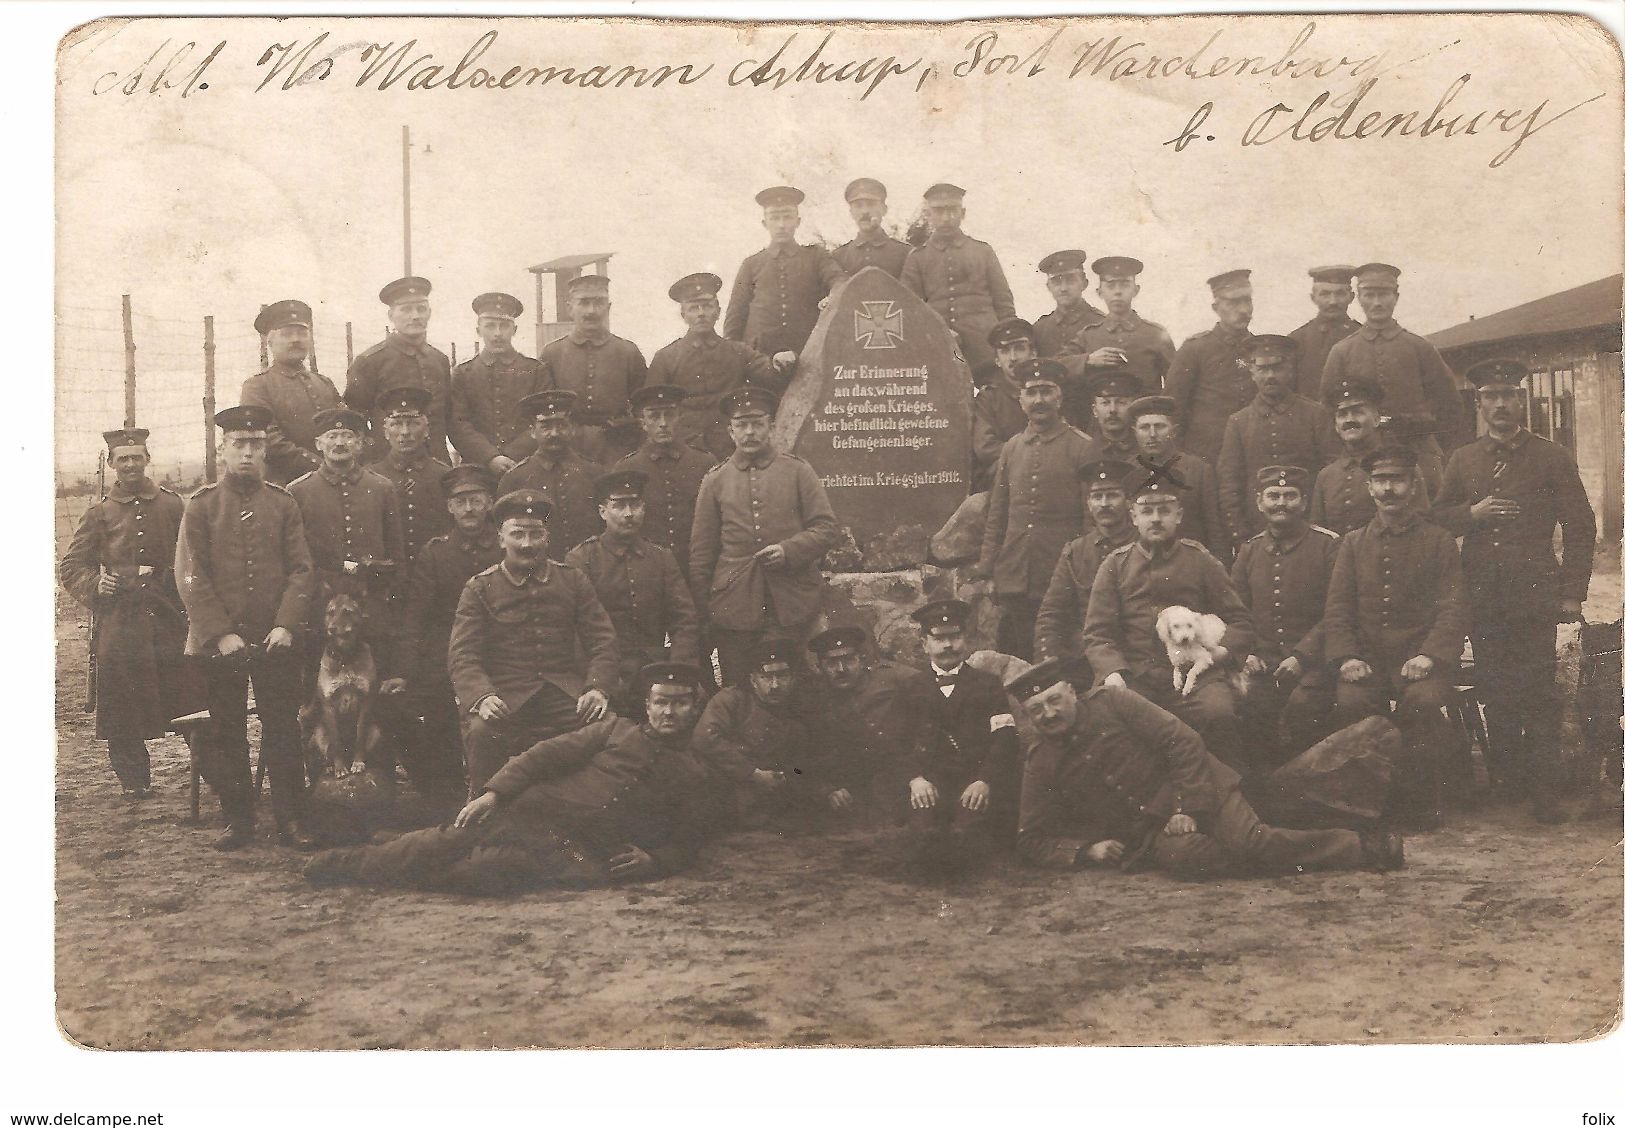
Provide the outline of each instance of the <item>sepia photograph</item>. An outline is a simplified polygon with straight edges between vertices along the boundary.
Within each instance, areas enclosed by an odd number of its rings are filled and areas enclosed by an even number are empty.
[[[1582,12],[1069,12],[882,20],[832,5],[826,17],[395,11],[240,14],[87,16],[54,44],[52,435],[55,689],[49,981],[64,1052],[978,1047],[1583,1046],[1614,1038],[1621,1007],[1621,271],[1625,258],[1625,88],[1616,29]]]

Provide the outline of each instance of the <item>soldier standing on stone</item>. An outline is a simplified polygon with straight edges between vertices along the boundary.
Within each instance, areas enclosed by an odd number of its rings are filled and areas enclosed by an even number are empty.
[[[400,571],[403,579],[426,542],[446,532],[451,524],[442,487],[442,478],[449,467],[431,455],[427,447],[428,425],[426,411],[430,397],[426,389],[415,385],[387,391],[380,401],[384,433],[390,451],[370,469],[394,484],[404,550]]]
[[[301,681],[295,638],[307,623],[315,579],[298,503],[283,488],[264,481],[270,410],[244,404],[216,414],[223,478],[195,493],[184,510],[173,566],[188,619],[186,654],[205,658],[210,731],[198,754],[198,770],[220,798],[228,829],[214,846],[228,851],[248,844],[253,837],[255,794],[249,767],[246,694],[251,680],[261,729],[261,754],[268,766],[272,806],[281,841],[302,848],[314,844],[301,825],[305,779],[297,716]]]
[[[1000,322],[989,331],[988,342],[994,353],[987,379],[979,386],[972,404],[973,486],[978,492],[992,487],[999,455],[1007,441],[1026,427],[1028,418],[1022,407],[1014,373],[1017,366],[1035,357],[1033,326],[1019,318],[1010,318]]]
[[[685,579],[688,575],[694,509],[701,481],[716,461],[703,450],[677,441],[677,427],[684,397],[682,391],[673,385],[651,383],[632,395],[632,405],[645,437],[641,448],[617,462],[615,471],[637,471],[646,475],[644,537],[671,550]]]
[[[1492,776],[1532,797],[1534,814],[1544,823],[1562,820],[1559,799],[1562,702],[1555,675],[1556,624],[1579,621],[1590,580],[1596,533],[1595,518],[1571,453],[1524,428],[1526,367],[1514,361],[1488,360],[1469,368],[1465,377],[1477,387],[1478,411],[1487,431],[1477,440],[1452,452],[1431,520],[1464,539],[1461,550],[1471,639],[1491,747]],[[1553,556],[1554,525],[1562,531],[1562,562]]]
[[[151,795],[150,759],[145,740],[164,736],[170,720],[199,708],[192,670],[182,659],[188,624],[175,584],[174,561],[184,502],[178,495],[155,484],[148,473],[150,458],[146,428],[121,428],[103,433],[115,479],[109,492],[85,512],[57,572],[62,586],[94,615],[96,737],[107,741],[109,761],[127,799],[145,799]]]
[[[1251,679],[1241,705],[1243,727],[1254,748],[1273,750],[1277,764],[1291,758],[1329,734],[1326,723],[1332,707],[1332,682],[1325,672],[1322,622],[1330,578],[1341,540],[1334,532],[1308,524],[1305,514],[1309,472],[1300,466],[1261,467],[1254,477],[1254,502],[1264,519],[1265,529],[1242,544],[1231,570],[1232,585],[1253,616],[1258,641],[1242,667]]]
[[[767,389],[747,386],[727,395],[722,402],[736,450],[704,476],[697,499],[690,551],[690,582],[726,685],[736,684],[747,671],[751,653],[764,633],[782,634],[797,640],[806,638],[818,610],[824,586],[819,559],[839,542],[839,528],[816,470],[801,458],[776,449],[770,436],[777,397]]]
[[[859,178],[850,182],[845,191],[845,199],[858,230],[854,239],[836,249],[832,254],[838,266],[849,276],[868,266],[877,266],[895,278],[900,278],[905,261],[913,248],[907,243],[893,238],[885,233],[882,222],[887,212],[885,186],[876,179]]]
[[[1323,386],[1335,386],[1352,376],[1376,382],[1383,390],[1384,411],[1395,420],[1398,433],[1410,440],[1417,451],[1420,473],[1430,495],[1436,495],[1442,478],[1443,455],[1437,434],[1452,435],[1461,423],[1462,409],[1455,377],[1434,346],[1424,338],[1402,328],[1393,317],[1399,294],[1397,266],[1372,262],[1357,268],[1358,298],[1367,319],[1364,325],[1332,347],[1322,375]]]
[[[471,799],[480,796],[489,778],[511,757],[535,743],[605,717],[619,677],[615,631],[588,578],[578,570],[548,559],[550,503],[536,491],[521,490],[503,495],[492,510],[503,554],[499,563],[471,577],[459,597],[449,643],[448,667],[463,722]]]
[[[1199,541],[1224,563],[1232,557],[1232,544],[1220,510],[1217,478],[1212,469],[1205,461],[1179,448],[1182,429],[1174,400],[1168,395],[1151,395],[1135,400],[1129,407],[1128,418],[1136,436],[1139,452],[1135,459],[1137,466],[1172,475],[1171,480],[1180,490],[1182,520],[1180,535]]]
[[[525,397],[551,386],[554,378],[546,362],[525,357],[511,344],[523,306],[517,298],[497,291],[477,296],[472,303],[481,348],[477,355],[459,364],[451,376],[451,410],[450,439],[463,461],[486,468],[498,479],[533,451],[535,445],[529,423],[518,407]],[[443,457],[438,449],[433,456]]]
[[[638,471],[613,471],[598,478],[593,491],[605,530],[570,549],[564,562],[587,576],[616,631],[622,691],[620,706],[627,715],[635,714],[637,703],[637,671],[648,664],[668,660],[694,664],[699,658],[698,618],[688,586],[670,550],[643,537],[647,476]]]
[[[1094,373],[1123,372],[1134,376],[1148,393],[1161,391],[1175,356],[1173,341],[1164,327],[1139,317],[1132,306],[1140,290],[1138,278],[1145,268],[1139,260],[1123,256],[1110,256],[1097,259],[1093,268],[1099,278],[1098,292],[1108,311],[1087,320],[1061,347],[1058,353],[1070,363],[1073,357],[1082,356]]]
[[[1258,471],[1267,466],[1295,466],[1304,468],[1312,476],[1336,456],[1337,442],[1330,414],[1322,404],[1293,393],[1295,344],[1286,336],[1260,335],[1252,337],[1244,348],[1248,369],[1257,391],[1252,402],[1232,415],[1226,424],[1217,468],[1221,511],[1237,545],[1263,528],[1263,517],[1253,501]]]
[[[1135,529],[1129,517],[1126,489],[1139,472],[1132,463],[1101,459],[1084,466],[1082,473],[1091,527],[1065,546],[1055,568],[1035,622],[1035,656],[1040,660],[1055,657],[1075,662],[1083,657],[1082,631],[1092,586],[1105,555],[1135,539]]]
[[[311,309],[301,301],[289,299],[267,305],[255,320],[255,328],[264,341],[272,366],[243,381],[239,403],[267,407],[274,417],[268,432],[267,479],[282,485],[318,466],[320,460],[315,451],[313,421],[317,412],[340,405],[341,399],[331,380],[305,365],[313,350]]]
[[[643,355],[635,344],[610,332],[609,279],[601,274],[578,275],[567,283],[572,331],[542,347],[540,354],[555,386],[577,393],[577,447],[584,457],[606,465],[637,448],[638,430],[629,399],[643,386],[648,372]]]
[[[734,449],[719,405],[723,396],[749,384],[781,391],[788,378],[783,373],[794,365],[794,357],[769,357],[747,344],[719,337],[713,330],[721,309],[717,297],[722,281],[714,274],[701,273],[685,276],[670,287],[667,294],[679,304],[680,313],[689,331],[682,337],[659,349],[651,360],[647,383],[672,385],[683,391],[684,399],[677,426],[677,441],[706,451],[719,460],[727,457]]]
[[[1028,420],[1025,430],[1007,441],[999,457],[988,507],[981,553],[972,575],[991,579],[999,616],[996,644],[998,651],[1028,660],[1032,658],[1034,625],[1042,598],[1064,546],[1083,531],[1086,519],[1082,471],[1095,457],[1095,442],[1065,423],[1061,415],[1063,365],[1055,359],[1034,359],[1017,366],[1021,404]]]
[[[1013,296],[996,254],[989,244],[966,236],[962,231],[965,189],[942,182],[928,188],[923,194],[932,232],[923,245],[913,250],[904,265],[901,282],[942,316],[957,336],[967,366],[973,369],[993,358],[985,337],[996,322],[1016,316]]]
[[[1317,316],[1288,334],[1298,347],[1297,382],[1294,391],[1307,398],[1318,401],[1322,400],[1322,376],[1326,361],[1332,347],[1362,326],[1348,315],[1348,308],[1353,299],[1352,280],[1355,268],[1351,266],[1324,266],[1309,270],[1312,281],[1310,297],[1317,310]]]
[[[816,324],[821,307],[835,286],[847,277],[823,246],[796,244],[794,235],[800,223],[799,206],[805,195],[793,186],[777,186],[760,191],[754,198],[763,211],[762,225],[769,235],[769,246],[743,260],[735,279],[724,319],[724,337],[746,343],[784,368],[792,367]]]
[[[1452,741],[1451,723],[1443,715],[1455,698],[1453,680],[1467,630],[1459,553],[1452,534],[1423,518],[1411,505],[1419,475],[1416,454],[1407,447],[1388,446],[1367,455],[1363,461],[1378,514],[1368,525],[1343,537],[1328,589],[1323,631],[1328,673],[1337,678],[1332,725],[1340,729],[1370,716],[1387,716],[1390,700],[1399,703],[1394,719],[1406,741],[1407,762],[1395,767],[1396,808],[1415,830],[1431,830],[1438,826],[1442,760]]]
[[[432,284],[422,277],[410,276],[393,281],[382,288],[378,297],[387,307],[391,330],[382,341],[359,354],[348,369],[343,401],[367,418],[374,435],[367,447],[366,460],[371,461],[383,455],[381,418],[375,401],[382,392],[404,385],[419,385],[429,390],[429,450],[435,457],[444,459],[451,418],[451,375],[447,356],[425,340],[432,309],[428,300]]]
[[[1359,378],[1344,378],[1323,388],[1323,399],[1333,418],[1333,425],[1341,450],[1316,476],[1310,500],[1309,519],[1312,524],[1323,526],[1342,536],[1369,523],[1377,512],[1361,463],[1364,457],[1382,445],[1382,388],[1375,382]],[[1413,506],[1420,513],[1429,509],[1429,495],[1425,483],[1418,481]]]
[[[1227,419],[1251,400],[1255,390],[1245,364],[1244,353],[1253,306],[1250,270],[1227,271],[1208,280],[1218,321],[1212,329],[1198,332],[1184,342],[1175,356],[1166,381],[1166,393],[1173,398],[1183,426],[1182,448],[1212,466],[1217,463]]]
[[[533,453],[503,476],[498,487],[498,497],[520,490],[533,490],[548,500],[551,507],[549,545],[559,560],[570,549],[601,531],[603,525],[593,498],[593,485],[603,472],[602,465],[582,457],[574,448],[575,430],[572,415],[577,399],[574,393],[563,389],[551,389],[529,395],[518,405],[521,416],[532,420],[532,434],[536,445]]]
[[[458,602],[469,579],[500,561],[501,551],[491,513],[496,483],[487,470],[467,462],[443,473],[441,483],[452,525],[448,534],[430,539],[415,560],[405,592],[401,673],[407,683],[414,713],[424,718],[419,740],[401,755],[416,788],[440,810],[459,807],[466,797],[463,745],[458,708],[447,665],[451,632]]]

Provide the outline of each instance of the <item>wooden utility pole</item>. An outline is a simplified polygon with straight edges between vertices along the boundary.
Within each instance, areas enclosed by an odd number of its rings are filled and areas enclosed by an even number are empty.
[[[215,389],[215,353],[214,324],[212,315],[205,315],[204,320],[204,384],[203,407],[206,463],[205,472],[205,482],[214,483],[217,478],[217,453],[215,448],[213,419],[216,412]]]
[[[133,333],[131,295],[125,293],[122,297],[122,320],[125,356],[125,378],[124,391],[125,411],[124,427],[131,427],[135,425],[136,404],[135,399],[136,378],[135,355],[136,348]]]

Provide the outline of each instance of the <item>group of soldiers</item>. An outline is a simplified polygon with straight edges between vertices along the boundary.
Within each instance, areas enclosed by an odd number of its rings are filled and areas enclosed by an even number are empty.
[[[884,234],[885,186],[864,177],[845,191],[859,233],[834,253],[795,242],[802,192],[777,186],[757,195],[770,244],[741,264],[719,337],[721,279],[692,273],[669,288],[687,331],[645,363],[638,347],[609,331],[609,279],[585,274],[568,282],[572,330],[528,359],[511,344],[522,303],[500,292],[472,300],[481,351],[454,369],[428,339],[430,282],[406,276],[380,291],[393,331],[354,359],[343,394],[309,366],[311,313],[296,299],[265,306],[256,322],[273,364],[244,382],[240,405],[218,414],[222,478],[185,501],[152,483],[146,431],[107,432],[114,486],[86,515],[59,570],[65,588],[93,610],[99,734],[127,796],[150,793],[146,741],[201,703],[210,720],[197,760],[225,813],[224,850],[253,841],[256,794],[249,770],[246,693],[251,682],[280,841],[314,847],[298,708],[311,695],[328,597],[347,592],[362,606],[388,754],[367,768],[393,779],[397,760],[442,825],[312,859],[311,879],[504,890],[541,882],[627,880],[679,869],[717,829],[874,817],[906,824],[910,868],[962,868],[1005,844],[1036,865],[1153,865],[1188,874],[1402,863],[1403,841],[1391,829],[1290,829],[1263,824],[1239,785],[1367,716],[1393,714],[1406,743],[1394,786],[1393,825],[1435,827],[1457,667],[1470,636],[1497,784],[1558,819],[1555,625],[1577,617],[1589,580],[1595,523],[1571,456],[1523,428],[1525,370],[1498,360],[1469,369],[1485,434],[1442,457],[1460,406],[1454,378],[1430,345],[1393,322],[1399,269],[1382,263],[1311,270],[1315,318],[1289,335],[1252,335],[1249,272],[1233,270],[1209,280],[1218,324],[1181,345],[1133,309],[1144,264],[1121,255],[1094,260],[1103,313],[1087,301],[1085,252],[1063,249],[1040,261],[1057,307],[1031,323],[1020,319],[993,249],[961,232],[965,190],[939,183],[924,194],[928,231],[914,246]],[[824,623],[821,560],[841,531],[816,469],[771,440],[772,418],[822,306],[846,276],[871,265],[896,274],[947,321],[973,374],[973,464],[987,503],[980,553],[965,576],[986,581],[998,609],[997,650],[1014,658],[1006,681],[970,664],[971,605],[947,598],[919,608],[920,668],[879,660],[862,626]],[[1224,620],[1214,667],[1177,689],[1156,618],[1176,604]],[[1347,317],[1356,289],[1367,323]]]

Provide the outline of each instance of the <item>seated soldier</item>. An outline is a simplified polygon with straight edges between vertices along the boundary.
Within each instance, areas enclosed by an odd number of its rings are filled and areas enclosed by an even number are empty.
[[[751,829],[807,817],[826,809],[827,790],[821,789],[807,726],[794,714],[793,701],[799,682],[796,642],[781,636],[768,636],[756,645],[746,683],[725,687],[706,705],[695,731],[694,750],[710,774],[728,790],[739,825]]]
[[[1236,697],[1228,675],[1251,649],[1254,636],[1252,615],[1236,594],[1222,565],[1197,541],[1180,537],[1184,513],[1179,487],[1159,468],[1141,476],[1129,489],[1136,539],[1106,555],[1092,585],[1084,626],[1084,650],[1096,684],[1131,689],[1169,711],[1196,729],[1213,755],[1244,775],[1252,766],[1240,740],[1236,720]],[[1197,677],[1194,688],[1175,689],[1167,649],[1155,630],[1162,609],[1179,605],[1201,614],[1217,615],[1226,625],[1213,665]]]
[[[305,875],[310,883],[416,887],[479,894],[504,894],[550,884],[593,885],[657,878],[686,869],[714,824],[705,774],[689,743],[699,708],[699,670],[693,666],[664,662],[644,669],[646,718],[641,722],[613,717],[531,746],[490,778],[450,825],[411,832],[386,844],[324,851],[306,864]]]
[[[956,599],[938,599],[924,605],[910,616],[920,626],[922,647],[931,665],[935,685],[920,681],[917,689],[924,697],[918,708],[928,734],[917,746],[921,757],[908,769],[909,825],[916,844],[912,861],[918,868],[958,870],[985,859],[994,840],[1008,843],[1013,837],[1019,782],[1019,747],[1014,721],[1003,687],[995,676],[964,664],[970,647],[965,628],[971,612],[969,605]]]
[[[1106,685],[1079,696],[1057,660],[1045,661],[1009,681],[1007,687],[1037,728],[1040,737],[1025,763],[1017,852],[1030,864],[1056,869],[1113,864],[1126,871],[1149,867],[1192,878],[1238,873],[1287,873],[1310,869],[1397,869],[1403,865],[1403,842],[1398,834],[1340,829],[1288,830],[1264,824],[1242,793],[1238,774],[1208,752],[1194,730],[1136,694]]]

